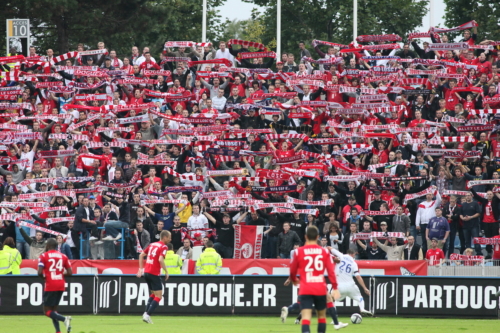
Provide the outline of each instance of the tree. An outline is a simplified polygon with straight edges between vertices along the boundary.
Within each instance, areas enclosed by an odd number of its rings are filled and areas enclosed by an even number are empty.
[[[282,5],[282,29],[281,34],[282,50],[286,52],[298,51],[298,42],[302,40],[306,42],[316,39],[346,44],[351,43],[353,34],[352,20],[353,12],[352,3],[339,0],[312,0],[310,1],[288,1]],[[403,37],[412,32],[420,25],[427,11],[426,3],[422,1],[390,0],[358,0],[358,35],[363,35],[396,33]],[[276,0],[243,0],[243,1],[266,7],[263,16],[265,31],[262,39],[265,44],[270,42],[276,35]]]
[[[201,37],[202,7],[201,0],[93,0],[18,0],[6,4],[0,14],[1,19],[30,17],[31,23],[32,43],[38,47],[40,53],[44,53],[46,49],[53,48],[55,52],[60,54],[76,49],[77,43],[83,43],[91,49],[95,49],[98,42],[103,41],[108,49],[116,49],[119,55],[129,54],[131,46],[136,45],[140,47],[149,46],[152,52],[160,52],[165,40],[188,40],[199,41]],[[207,20],[210,24],[207,30],[207,37],[211,40],[217,39],[222,31],[220,16],[214,8],[221,5],[225,0],[208,0],[208,16]],[[5,45],[5,36],[0,36],[3,40],[0,45]]]
[[[482,0],[471,1],[461,0],[444,0],[446,7],[444,18],[447,27],[454,27],[470,21],[475,20],[478,24],[478,42],[485,39],[492,40],[500,40],[500,30],[498,18],[500,14],[500,4],[498,1]],[[458,32],[449,33],[450,40],[454,40],[458,36],[462,34],[459,30]]]

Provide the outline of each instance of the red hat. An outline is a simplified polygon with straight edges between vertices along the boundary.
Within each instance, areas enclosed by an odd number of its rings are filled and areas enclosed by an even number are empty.
[[[283,62],[281,61],[277,61],[276,64],[283,64]]]
[[[201,233],[198,232],[194,234],[194,237],[201,237]]]

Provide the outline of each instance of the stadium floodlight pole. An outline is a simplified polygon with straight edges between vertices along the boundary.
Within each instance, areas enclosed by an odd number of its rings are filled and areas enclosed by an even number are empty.
[[[357,0],[353,0],[353,36],[354,42],[355,42],[357,38],[357,34],[358,16],[357,18],[358,5]]]
[[[432,27],[433,25],[432,8],[433,10],[433,0],[429,0],[429,26]]]
[[[280,61],[281,57],[281,0],[277,0],[277,35],[276,42],[277,44],[276,49],[277,57],[277,61]]]
[[[203,8],[202,27],[202,42],[205,43],[206,41],[206,36],[207,18],[207,0],[203,0]]]
[[[357,9],[358,5],[357,0],[353,0],[353,41],[354,45],[356,45],[357,33],[357,27],[358,21],[357,23],[358,18],[356,17],[358,16]],[[352,57],[353,55],[353,59],[355,59],[355,55],[353,52]]]

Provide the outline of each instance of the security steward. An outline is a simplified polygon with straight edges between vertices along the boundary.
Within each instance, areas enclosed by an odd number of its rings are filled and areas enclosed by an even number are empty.
[[[16,248],[14,239],[11,237],[7,237],[9,238],[6,238],[3,244],[3,251],[4,251],[11,254],[11,260],[10,264],[11,272],[12,274],[17,275],[21,274],[20,270],[20,266],[22,261],[22,257],[20,253]]]
[[[220,255],[216,251],[213,247],[213,242],[209,240],[206,244],[206,247],[204,251],[200,256],[197,261],[196,266],[198,274],[209,275],[218,275],[222,268],[222,259]]]
[[[12,270],[11,265],[12,261],[11,257],[12,257],[10,253],[4,250],[3,249],[3,244],[0,243],[0,275],[3,275],[12,274]]]
[[[174,244],[170,243],[167,245],[168,249],[164,261],[169,275],[177,275],[182,274],[181,270],[182,268],[183,262],[180,256],[176,254],[173,250],[173,245]],[[165,273],[164,270],[163,273]]]

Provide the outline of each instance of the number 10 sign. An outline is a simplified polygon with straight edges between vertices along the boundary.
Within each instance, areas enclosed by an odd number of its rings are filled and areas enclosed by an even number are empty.
[[[29,47],[30,35],[30,24],[29,19],[6,19],[7,45],[7,53],[10,53],[10,49],[14,48],[20,53],[27,53]],[[23,51],[23,45],[27,49]]]

